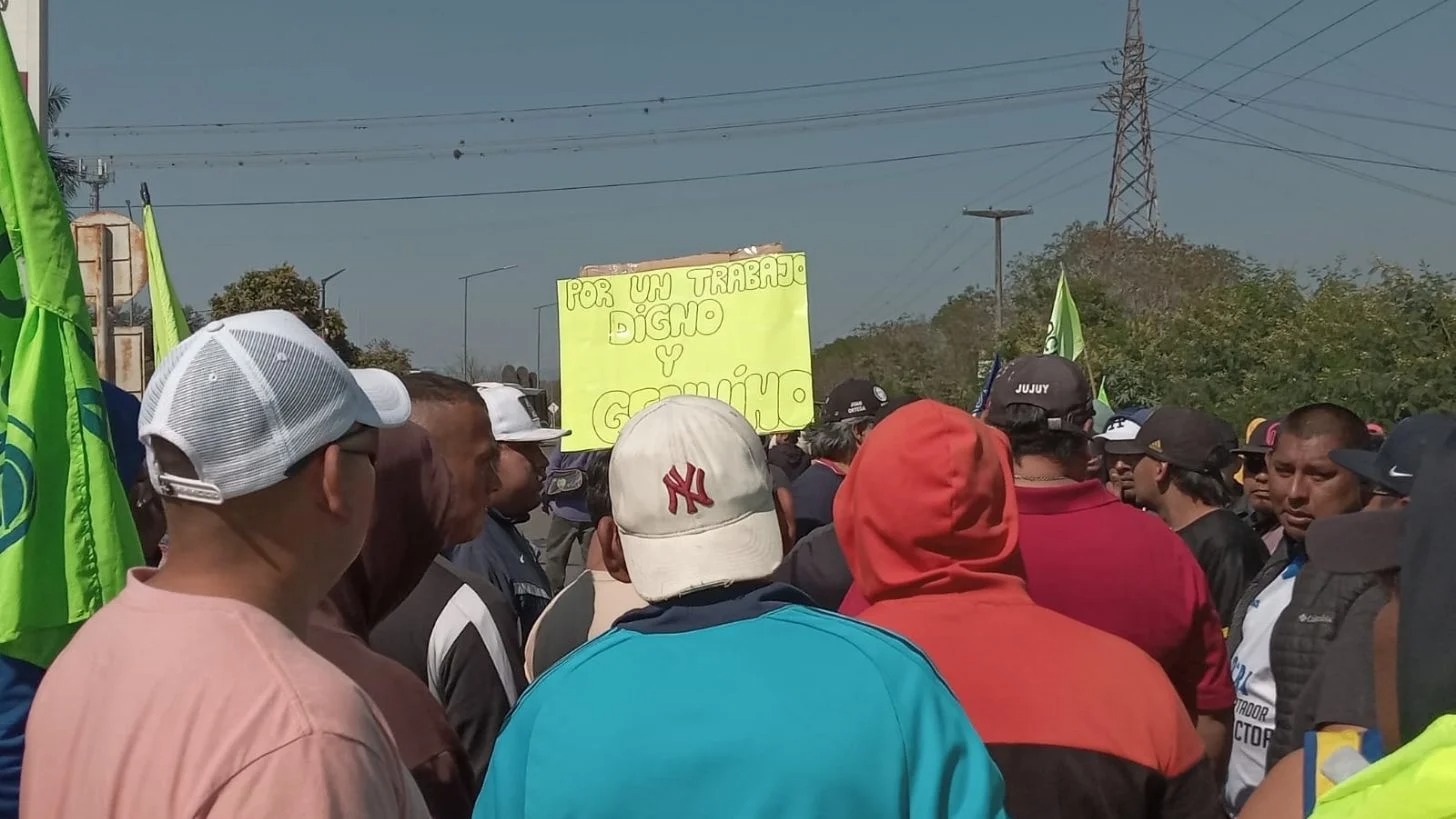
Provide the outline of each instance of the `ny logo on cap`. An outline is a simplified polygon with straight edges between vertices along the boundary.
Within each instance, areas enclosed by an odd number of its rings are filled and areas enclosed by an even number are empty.
[[[674,515],[678,513],[679,497],[683,498],[686,514],[693,515],[699,511],[699,505],[710,507],[714,505],[714,501],[704,490],[704,472],[689,461],[686,465],[687,473],[685,478],[675,465],[664,477],[663,482],[667,490],[668,500],[668,512]]]

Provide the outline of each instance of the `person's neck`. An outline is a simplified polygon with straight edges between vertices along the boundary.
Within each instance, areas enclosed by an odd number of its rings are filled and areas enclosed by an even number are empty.
[[[1200,519],[1215,511],[1215,507],[1210,506],[1176,491],[1170,491],[1162,497],[1158,510],[1159,515],[1174,532],[1180,531]]]
[[[594,531],[589,541],[585,562],[585,568],[590,571],[608,571],[602,554],[602,550],[597,536]]]
[[[174,526],[169,533],[169,550],[166,562],[148,582],[153,588],[183,594],[230,599],[253,606],[276,619],[301,639],[306,639],[309,616],[327,592],[294,571],[293,562],[281,549],[268,548],[271,544],[203,533],[191,534]]]
[[[1016,485],[1029,487],[1062,485],[1079,483],[1083,478],[1070,474],[1067,466],[1054,459],[1038,455],[1027,455],[1016,460],[1014,466],[1014,476]]]
[[[816,459],[833,468],[838,472],[843,473],[847,473],[850,468],[850,461],[841,461],[825,457],[821,457]]]

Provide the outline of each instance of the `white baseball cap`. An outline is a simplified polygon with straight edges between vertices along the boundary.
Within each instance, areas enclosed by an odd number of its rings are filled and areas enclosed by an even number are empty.
[[[330,347],[295,316],[284,311],[273,310],[243,314],[211,322],[184,341],[163,360],[145,391],[138,436],[147,447],[148,470],[155,490],[165,496],[215,505],[283,482],[289,470],[357,425],[378,428],[400,427],[410,418],[411,402],[401,379],[384,370],[350,370]],[[151,444],[158,437],[177,447],[190,461],[196,473],[195,479],[161,472]]]
[[[1111,418],[1104,432],[1093,437],[1098,440],[1104,441],[1103,451],[1109,454],[1119,454],[1128,455],[1141,454],[1141,450],[1134,444],[1141,429],[1141,425],[1134,419],[1126,415],[1118,414]]]
[[[611,454],[609,481],[613,515],[620,532],[626,564],[637,593],[647,601],[661,601],[696,590],[769,577],[782,561],[783,543],[763,446],[747,420],[725,402],[699,396],[677,396],[655,402],[630,419],[621,431]]]
[[[570,434],[570,431],[545,427],[531,402],[520,389],[512,385],[494,382],[482,382],[474,385],[488,407],[494,436],[497,441],[511,443],[536,443],[558,440]]]

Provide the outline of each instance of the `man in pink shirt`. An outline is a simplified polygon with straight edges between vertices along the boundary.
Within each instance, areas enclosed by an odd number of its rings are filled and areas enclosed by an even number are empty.
[[[400,380],[382,371],[352,371],[298,319],[278,310],[215,320],[165,358],[146,392],[140,424],[152,484],[165,503],[171,545],[165,568],[132,570],[126,589],[86,624],[50,669],[33,703],[21,784],[21,815],[38,819],[152,819],[156,817],[427,817],[427,812],[374,705],[352,681],[302,642],[308,617],[358,554],[371,520],[378,430],[407,422],[411,404]]]

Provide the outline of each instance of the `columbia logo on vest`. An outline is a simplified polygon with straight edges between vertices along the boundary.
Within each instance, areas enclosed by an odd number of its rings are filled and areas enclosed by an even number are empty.
[[[1046,384],[1022,384],[1014,386],[1014,394],[1029,395],[1043,395],[1049,392],[1050,385]]]
[[[1334,622],[1334,617],[1333,613],[1310,614],[1306,613],[1301,613],[1297,620],[1302,624],[1330,624]]]

